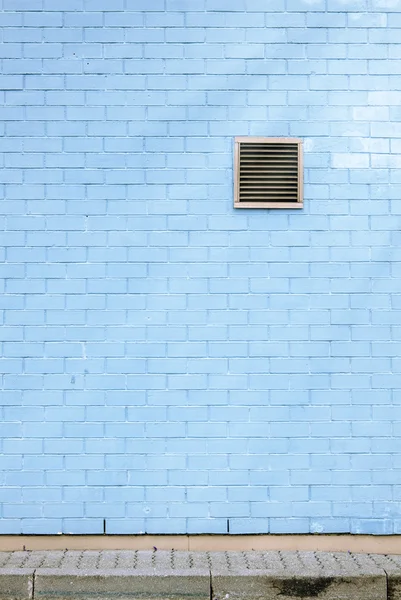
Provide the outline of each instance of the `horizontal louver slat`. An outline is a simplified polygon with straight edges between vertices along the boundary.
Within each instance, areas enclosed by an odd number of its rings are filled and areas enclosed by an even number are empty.
[[[266,138],[261,141],[245,141],[241,137],[238,143],[237,168],[237,204],[254,202],[261,205],[265,203],[272,207],[276,203],[284,207],[286,202],[292,204],[300,202],[300,176],[299,172],[300,148],[298,140],[293,143],[287,140],[282,142],[275,139],[271,142]]]

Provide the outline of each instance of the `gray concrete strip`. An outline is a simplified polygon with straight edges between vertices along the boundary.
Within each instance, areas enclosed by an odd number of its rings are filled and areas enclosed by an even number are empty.
[[[75,600],[82,598],[89,600],[123,598],[136,598],[158,600],[210,600],[210,575],[208,571],[200,570],[157,570],[134,570],[114,569],[104,570],[94,569],[90,570],[76,569],[63,570],[59,569],[37,569],[35,576],[35,599],[42,600]]]
[[[33,587],[34,569],[16,568],[9,567],[11,568],[0,568],[0,600],[31,600],[33,596]]]
[[[17,567],[65,569],[85,569],[108,570],[117,568],[122,569],[144,570],[151,569],[163,570],[186,569],[209,569],[208,552],[161,551],[155,550],[151,551],[119,550],[95,551],[91,550],[83,551],[66,551],[30,551],[10,553],[0,553],[0,567],[7,566]]]
[[[159,551],[155,547],[154,551],[24,551],[0,553],[0,600],[126,600],[130,599],[153,600],[264,600],[373,600],[401,600],[401,556],[388,556],[345,553],[271,551],[213,552]]]

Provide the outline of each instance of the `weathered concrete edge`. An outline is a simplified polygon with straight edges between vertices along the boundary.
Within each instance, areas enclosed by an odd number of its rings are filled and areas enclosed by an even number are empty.
[[[170,570],[155,569],[139,570],[115,569],[104,570],[92,569],[50,569],[38,568],[35,572],[35,598],[46,600],[57,598],[97,597],[106,596],[150,598],[154,597],[181,598],[191,600],[210,600],[210,573],[208,569],[196,569],[186,570],[180,569]]]
[[[18,568],[14,569],[10,568],[2,568],[0,571],[0,600],[32,600],[34,591],[34,583],[35,569],[30,569]]]
[[[343,571],[325,570],[321,571],[313,570],[306,570],[301,572],[293,570],[281,571],[252,571],[240,573],[212,573],[213,600],[224,600],[229,596],[232,600],[255,599],[262,599],[266,598],[277,599],[281,597],[292,598],[318,598],[324,596],[328,592],[331,598],[330,590],[334,588],[336,595],[341,588],[340,598],[349,596],[357,600],[386,600],[388,595],[388,585],[385,570],[379,569],[374,573],[361,571],[354,573]]]
[[[144,598],[162,594],[173,599],[178,597],[201,600],[210,600],[213,591],[213,597],[219,597],[226,585],[235,586],[235,592],[248,591],[250,585],[255,592],[254,584],[260,581],[282,584],[283,580],[299,580],[303,578],[318,579],[334,579],[340,582],[348,583],[360,581],[362,585],[368,584],[369,580],[381,586],[383,591],[376,600],[392,600],[401,595],[401,573],[378,568],[376,573],[360,572],[353,574],[328,570],[324,572],[285,573],[274,571],[235,571],[229,574],[218,569],[211,572],[205,569],[190,570],[162,571],[136,571],[120,569],[107,570],[48,569],[0,568],[0,600],[33,600],[37,598],[43,600],[91,596],[95,593],[99,595],[99,583],[105,594],[122,597],[135,596]],[[135,583],[135,594],[133,594],[133,583]]]

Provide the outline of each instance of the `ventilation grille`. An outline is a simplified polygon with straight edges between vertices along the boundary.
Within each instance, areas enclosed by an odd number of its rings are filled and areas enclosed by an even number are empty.
[[[280,138],[236,138],[235,143],[235,206],[247,208],[302,208],[302,170],[301,141],[296,139]]]

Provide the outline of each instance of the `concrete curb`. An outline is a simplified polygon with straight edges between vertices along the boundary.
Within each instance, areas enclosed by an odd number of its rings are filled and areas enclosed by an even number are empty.
[[[387,600],[401,600],[401,555],[374,555],[375,561],[379,568],[382,568],[386,575],[387,583]]]
[[[72,570],[60,573],[59,569],[38,569],[35,573],[35,598],[45,600],[111,598],[163,598],[197,600],[210,600],[210,572],[176,570],[174,574],[159,571],[153,573],[119,569],[104,571],[95,570],[82,572],[78,570]]]
[[[265,574],[253,572],[241,573],[230,576],[212,575],[213,597],[217,600],[223,600],[229,598],[233,600],[247,600],[251,598],[255,600],[261,600],[267,598],[271,600],[282,600],[288,598],[298,598],[309,599],[316,598],[327,600],[378,600],[387,598],[385,574],[370,576],[345,576],[329,574],[295,574],[291,575]]]
[[[14,568],[9,569],[0,569],[0,599],[13,600],[31,600],[33,597],[34,569]]]
[[[297,552],[229,552],[117,551],[49,552],[0,552],[0,600],[110,600],[114,599],[173,600],[327,600],[401,600],[401,556],[367,555],[343,553]]]

